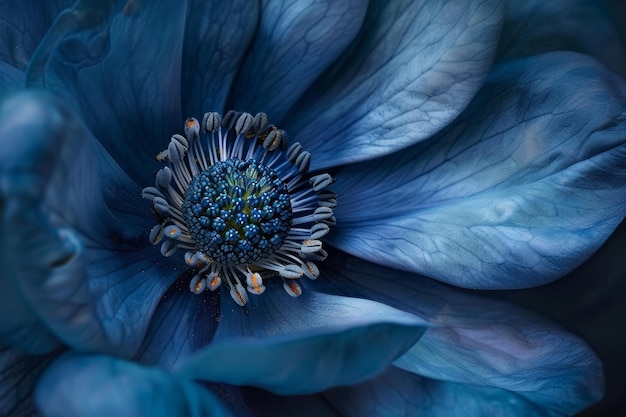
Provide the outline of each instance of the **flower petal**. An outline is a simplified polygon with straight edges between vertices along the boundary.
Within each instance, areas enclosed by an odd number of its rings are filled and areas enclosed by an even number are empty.
[[[498,0],[458,0],[443,2],[417,2],[407,1],[371,1],[360,33],[351,48],[313,85],[300,102],[296,104],[285,129],[296,134],[305,148],[315,149],[313,168],[334,166],[387,154],[428,138],[449,123],[467,106],[486,76],[495,53],[503,10],[503,2]]]
[[[424,378],[391,366],[387,371],[373,379],[352,386],[335,388],[322,395],[345,417],[359,417],[363,416],[374,417],[399,416],[440,417],[459,416],[470,417],[497,416],[518,417],[545,416],[550,415],[514,393],[491,387],[452,383]]]
[[[603,393],[603,376],[602,365],[592,350],[579,338],[541,317],[511,304],[471,295],[427,278],[373,264],[353,257],[342,258],[341,254],[331,252],[316,283],[324,290],[368,298],[389,304],[423,318],[432,325],[409,351],[397,360],[394,365],[426,377],[455,383],[504,389],[536,405],[540,409],[558,415],[570,415],[599,400]]]
[[[11,344],[26,343],[41,334],[38,318],[62,341],[77,349],[113,350],[119,354],[127,354],[137,348],[155,304],[176,276],[169,267],[172,262],[162,261],[162,269],[155,265],[156,251],[146,248],[148,225],[142,231],[143,221],[124,204],[134,200],[125,194],[128,181],[69,110],[45,93],[27,92],[5,99],[0,110],[0,162],[0,194],[2,198],[2,230],[0,234],[3,250],[1,254],[2,286],[10,290],[2,295],[9,302],[1,307],[14,309],[1,326],[3,338],[10,338]],[[44,352],[54,347],[47,331],[35,352]],[[36,348],[28,345],[26,351]],[[117,198],[123,202],[110,201]]]
[[[150,320],[150,324],[145,337],[136,357],[141,363],[150,364],[156,364],[166,369],[171,369],[176,362],[209,343],[213,337],[219,318],[219,292],[207,294],[200,296],[191,293],[189,289],[189,277],[184,275],[166,292]]]
[[[424,322],[411,315],[373,301],[334,296],[307,291],[296,299],[289,296],[276,285],[267,282],[268,289],[257,299],[251,298],[248,311],[241,309],[226,295],[222,296],[222,318],[213,342],[177,366],[174,371],[183,376],[238,385],[252,385],[282,394],[297,394],[315,392],[334,386],[348,384],[365,379],[379,372],[419,339],[425,328]]]
[[[38,356],[31,356],[17,350],[2,348],[0,351],[0,415],[5,416],[29,416],[36,415],[34,402],[32,397],[32,393],[36,382],[44,368],[59,354],[55,352],[50,354]]]
[[[341,196],[341,203],[336,210],[337,228],[328,238],[331,243],[353,254],[395,267],[424,274],[455,285],[470,288],[517,288],[535,286],[552,281],[572,270],[590,256],[606,239],[626,214],[626,114],[624,105],[626,86],[594,60],[574,53],[553,53],[510,62],[499,66],[471,106],[454,124],[430,143],[419,144],[403,153],[348,167],[336,174],[337,182],[334,187]]]
[[[182,68],[182,100],[184,116],[194,116],[200,120],[205,111],[223,111],[234,78],[245,54],[249,54],[249,44],[256,28],[258,19],[258,2],[243,0],[222,1],[218,0],[190,0],[185,28]],[[245,111],[250,109],[239,109]]]
[[[0,88],[1,94],[15,90],[22,87],[24,83],[24,73],[15,67],[5,62],[0,61]]]
[[[228,107],[252,112],[266,111],[272,120],[280,121],[292,105],[320,74],[327,67],[331,64],[355,37],[363,21],[368,4],[366,0],[335,1],[263,0],[260,24],[250,49],[245,58],[231,96],[232,104]]]
[[[506,7],[505,23],[498,50],[498,59],[527,56],[552,51],[566,50],[578,52],[593,56],[613,70],[626,74],[626,47],[620,39],[618,31],[619,25],[615,18],[618,13],[607,11],[604,2],[593,2],[586,0],[559,0],[547,2],[533,0],[522,2],[507,2]]]
[[[182,129],[180,94],[182,45],[187,1],[167,0],[156,2],[130,1],[122,12],[108,1],[98,2],[81,0],[73,7],[60,15],[33,57],[28,70],[27,81],[31,86],[43,86],[64,96],[72,103],[90,129],[111,155],[134,180],[143,185],[152,182],[151,174],[158,166],[154,156],[165,148],[171,134]]]
[[[82,416],[98,417],[103,416],[133,416],[170,417],[231,416],[227,409],[208,391],[190,381],[181,380],[159,368],[150,368],[111,357],[94,355],[66,354],[54,362],[46,371],[37,385],[35,396],[36,403],[43,416],[65,417]]]

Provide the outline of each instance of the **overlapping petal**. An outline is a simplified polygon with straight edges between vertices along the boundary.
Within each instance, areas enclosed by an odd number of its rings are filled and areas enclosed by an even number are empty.
[[[136,2],[123,9],[120,1],[94,1],[82,0],[58,18],[39,47],[30,64],[27,79],[29,85],[41,86],[66,96],[75,106],[92,132],[124,170],[141,185],[151,182],[150,173],[158,166],[153,157],[165,148],[169,137],[181,125],[181,62],[187,1],[170,0],[147,4]]]
[[[82,416],[105,417],[121,415],[133,416],[176,417],[227,417],[231,415],[224,405],[211,393],[193,382],[179,379],[159,368],[151,368],[107,356],[74,354],[70,353],[59,358],[47,369],[38,384],[35,393],[36,402],[42,415],[48,417],[78,417]]]
[[[185,28],[182,68],[182,96],[183,116],[200,118],[206,111],[223,111],[233,81],[245,55],[250,53],[249,46],[256,29],[259,16],[259,6],[257,1],[239,0],[226,1],[216,0],[189,0]]]
[[[554,53],[503,63],[493,73],[470,108],[447,129],[428,143],[419,144],[403,153],[348,167],[338,172],[336,188],[342,199],[335,213],[339,224],[329,239],[335,245],[353,254],[399,268],[424,274],[458,286],[473,288],[517,288],[534,286],[549,282],[572,270],[586,259],[604,242],[626,213],[626,142],[626,85],[591,58],[572,53]]]
[[[331,270],[318,278],[326,290],[374,299],[412,313],[428,321],[433,325],[409,351],[396,361],[394,365],[422,376],[455,384],[439,384],[436,388],[443,396],[469,395],[476,387],[493,387],[499,389],[494,391],[478,389],[476,395],[489,395],[522,403],[529,402],[549,415],[572,415],[602,397],[603,389],[603,376],[602,365],[592,350],[579,338],[541,317],[511,304],[474,296],[421,276],[414,276],[351,257],[344,264],[334,259],[342,259],[337,254],[324,264]],[[456,386],[464,383],[467,387]]]
[[[368,4],[366,0],[354,0],[338,2],[330,0],[323,1],[263,0],[261,7],[261,15],[258,29],[255,34],[254,40],[244,60],[232,92],[229,107],[254,113],[262,111],[267,112],[273,121],[280,122],[288,110],[298,98],[311,84],[325,68],[329,66],[351,42],[361,27]]]
[[[232,303],[227,294],[222,296],[224,300],[220,325],[212,343],[177,365],[175,372],[183,376],[239,385],[252,385],[283,394],[295,394],[315,392],[333,386],[348,384],[365,379],[379,372],[416,342],[425,330],[425,322],[414,316],[373,301],[334,296],[307,291],[295,300],[277,286],[269,286],[263,295],[250,303],[247,312]]]
[[[314,169],[372,158],[398,150],[428,138],[449,123],[465,108],[480,86],[488,72],[495,52],[503,9],[503,2],[496,0],[456,0],[447,2],[371,1],[362,28],[355,41],[334,65],[310,88],[301,101],[297,102],[285,126],[287,131],[296,134],[306,148],[315,150]]]

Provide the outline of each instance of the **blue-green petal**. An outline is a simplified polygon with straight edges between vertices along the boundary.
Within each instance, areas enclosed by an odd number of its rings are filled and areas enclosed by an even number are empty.
[[[160,368],[152,368],[108,356],[76,354],[71,353],[58,358],[46,371],[38,382],[35,393],[35,400],[41,414],[46,417],[77,417],[88,416],[93,417],[126,416],[177,417],[227,417],[232,415],[213,394],[191,381],[179,379]]]
[[[336,388],[322,394],[343,417],[359,417],[363,416],[374,417],[414,416],[427,417],[481,417],[485,416],[518,417],[533,417],[550,416],[549,411],[545,411],[513,393],[501,389],[485,386],[459,384],[425,378],[390,366],[387,371],[373,379],[352,386]]]
[[[261,15],[257,31],[237,77],[231,97],[229,107],[250,112],[266,112],[273,122],[280,124],[287,111],[323,70],[329,66],[351,42],[359,30],[364,18],[368,4],[366,0],[335,1],[263,0],[261,4]]]
[[[267,283],[268,288],[261,297],[251,299],[247,310],[242,309],[231,300],[228,294],[223,295],[220,325],[212,343],[177,365],[174,371],[182,376],[238,385],[251,385],[282,394],[298,394],[315,392],[334,386],[354,383],[376,374],[415,343],[425,330],[425,323],[414,316],[373,301],[322,294],[309,290],[296,299],[287,295],[280,286]]]
[[[0,415],[4,416],[19,417],[29,417],[35,415],[35,407],[32,395],[36,382],[44,369],[60,353],[54,352],[44,355],[31,356],[21,351],[5,348],[0,348]]]
[[[626,84],[593,59],[573,53],[552,53],[503,63],[493,72],[472,105],[447,129],[428,143],[419,144],[399,154],[348,167],[336,173],[337,183],[333,186],[341,197],[341,203],[334,213],[339,223],[329,238],[330,243],[357,256],[374,259],[383,264],[427,275],[454,285],[471,288],[508,289],[536,286],[555,280],[579,265],[601,246],[626,213]]]
[[[129,2],[125,9],[120,1],[104,1],[80,0],[76,5],[59,16],[40,45],[29,65],[27,76],[28,85],[44,87],[66,97],[104,147],[131,178],[144,186],[152,182],[151,172],[158,167],[155,155],[165,149],[171,135],[182,128],[181,101],[181,62],[187,1],[170,0],[155,2]]]
[[[185,28],[182,63],[182,101],[184,117],[195,117],[200,120],[206,111],[225,111],[224,107],[238,69],[245,55],[250,53],[249,48],[258,23],[259,6],[257,1],[239,0],[226,1],[216,0],[189,0]],[[251,111],[248,109],[237,109],[244,111]]]
[[[603,395],[603,373],[602,364],[593,351],[584,341],[543,317],[509,303],[487,299],[454,288],[430,279],[374,264],[336,252],[332,250],[316,283],[326,291],[365,297],[382,302],[421,317],[432,325],[412,348],[394,362],[395,366],[428,378],[472,386],[492,387],[511,392],[510,398],[520,398],[553,415],[571,415],[598,401]]]
[[[428,138],[448,124],[465,108],[480,86],[488,72],[495,52],[503,11],[503,2],[498,0],[458,0],[443,2],[418,2],[406,1],[371,1],[362,27],[354,42],[335,64],[322,75],[296,104],[286,120],[284,128],[298,139],[308,149],[314,149],[313,169],[368,159],[395,151]]]

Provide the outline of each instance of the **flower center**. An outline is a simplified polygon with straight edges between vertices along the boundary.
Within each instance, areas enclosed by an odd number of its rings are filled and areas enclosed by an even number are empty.
[[[281,247],[291,227],[292,215],[290,197],[287,187],[273,170],[252,160],[244,161],[234,158],[222,162],[218,162],[192,179],[184,196],[183,215],[192,237],[200,251],[223,265],[250,264],[268,257]]]
[[[324,260],[327,255],[320,240],[335,224],[333,210],[336,206],[336,194],[325,188],[335,180],[328,174],[308,175],[311,155],[297,142],[287,147],[287,133],[268,123],[265,113],[255,115],[230,111],[223,117],[217,113],[206,113],[201,124],[194,118],[187,119],[184,128],[185,136],[178,134],[173,135],[167,149],[156,156],[159,161],[167,161],[168,165],[157,172],[155,186],[143,188],[142,197],[152,200],[152,212],[159,223],[150,231],[150,239],[154,245],[161,243],[162,256],[171,256],[179,249],[184,249],[185,276],[193,276],[188,287],[197,295],[208,289],[215,290],[224,283],[236,303],[243,306],[249,301],[248,294],[261,294],[265,291],[264,278],[281,279],[286,293],[295,297],[302,293],[300,278],[316,279],[320,272],[314,262]]]

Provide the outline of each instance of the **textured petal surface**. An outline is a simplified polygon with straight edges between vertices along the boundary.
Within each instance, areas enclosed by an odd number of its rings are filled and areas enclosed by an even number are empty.
[[[135,7],[128,6],[121,11],[120,1],[100,2],[81,0],[73,8],[59,17],[38,49],[29,66],[27,81],[30,85],[43,86],[66,96],[104,147],[130,176],[142,185],[152,182],[151,173],[157,166],[154,156],[165,148],[170,136],[183,127],[180,103],[181,61],[187,1],[173,0],[154,2],[128,2]]]
[[[331,252],[329,258],[323,265],[323,273],[316,282],[326,290],[373,299],[412,313],[433,324],[415,345],[393,364],[419,375],[434,379],[480,387],[492,387],[512,392],[509,397],[498,393],[495,398],[519,398],[532,403],[550,415],[570,415],[599,400],[603,393],[603,376],[602,365],[594,353],[582,340],[540,316],[511,304],[475,296],[429,279],[376,265],[354,258],[342,258],[341,253]],[[443,386],[457,391],[464,392],[465,387]]]
[[[19,417],[29,417],[35,415],[35,407],[32,395],[35,384],[44,369],[59,353],[54,353],[38,356],[31,356],[19,351],[11,349],[4,348],[0,350],[0,415],[4,416]]]
[[[498,50],[498,59],[526,56],[552,51],[566,50],[579,52],[593,56],[615,71],[626,73],[626,46],[619,36],[619,13],[607,9],[605,2],[586,0],[559,0],[547,2],[535,0],[522,2],[507,2],[504,27]]]
[[[572,270],[586,259],[601,245],[622,219],[626,210],[626,141],[625,85],[594,60],[574,53],[555,53],[508,62],[493,72],[480,94],[464,114],[430,143],[419,144],[402,153],[349,167],[338,172],[335,187],[342,201],[335,212],[339,224],[329,240],[333,244],[358,256],[399,268],[424,274],[458,286],[473,288],[522,288],[548,283]]]
[[[503,2],[496,0],[458,0],[443,2],[416,2],[408,1],[374,1],[370,3],[364,23],[354,43],[328,71],[316,82],[296,105],[285,126],[286,130],[297,137],[305,147],[315,151],[314,168],[324,167],[366,159],[392,152],[428,138],[449,123],[465,108],[480,86],[489,69],[495,52],[503,9]]]
[[[423,321],[411,315],[381,304],[367,300],[334,296],[307,291],[297,298],[292,298],[276,285],[268,284],[268,290],[248,305],[249,312],[240,308],[226,295],[222,296],[222,317],[214,341],[178,366],[177,373],[185,376],[238,385],[252,385],[283,394],[295,394],[315,392],[333,386],[348,384],[365,379],[379,372],[418,340],[425,328]]]
[[[183,50],[182,75],[182,103],[185,117],[193,116],[200,120],[205,111],[224,111],[224,106],[234,78],[245,54],[249,54],[249,44],[257,26],[259,16],[258,3],[245,0],[222,1],[218,0],[189,0]]]
[[[258,30],[235,83],[229,107],[254,113],[260,111],[267,112],[271,119],[278,123],[297,99],[330,63],[335,60],[354,38],[362,24],[368,4],[366,0],[333,1],[295,0],[262,0],[261,16]]]
[[[498,417],[515,417],[548,416],[549,414],[515,394],[496,388],[452,383],[424,378],[396,368],[392,367],[376,378],[352,386],[336,388],[323,395],[344,417],[408,417],[412,416],[435,417],[481,417],[485,416]]]
[[[84,416],[97,417],[122,416],[179,417],[226,417],[231,415],[221,403],[208,391],[190,381],[180,380],[161,369],[145,367],[108,356],[68,354],[56,360],[38,383],[35,394],[36,404],[44,417],[80,417]]]

